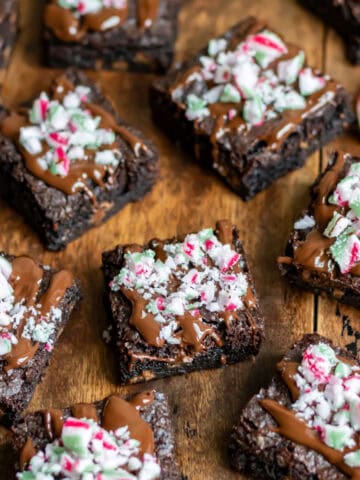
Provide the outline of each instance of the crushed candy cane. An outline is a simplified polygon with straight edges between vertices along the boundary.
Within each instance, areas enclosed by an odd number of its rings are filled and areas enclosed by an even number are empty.
[[[124,265],[111,284],[112,291],[117,291],[122,287],[129,289],[135,289],[146,301],[145,312],[153,314],[154,318],[161,326],[160,337],[170,344],[180,344],[180,339],[175,333],[178,329],[177,316],[181,316],[188,312],[195,317],[199,315],[199,309],[204,308],[211,312],[220,312],[236,310],[243,308],[243,300],[248,290],[248,283],[246,275],[241,271],[242,258],[229,244],[224,244],[219,241],[213,230],[209,228],[194,234],[187,235],[183,243],[175,243],[165,244],[163,249],[167,257],[165,261],[156,258],[155,250],[149,249],[139,252],[126,253]]]
[[[161,469],[155,457],[147,453],[140,455],[140,442],[130,437],[128,427],[122,427],[114,432],[108,432],[92,420],[84,419],[78,419],[70,417],[64,423],[60,438],[48,443],[44,449],[39,451],[31,458],[24,471],[17,474],[17,480],[36,480],[40,479],[53,480],[60,478],[68,479],[105,480],[109,479],[124,480],[156,480],[160,478]]]
[[[47,315],[42,316],[38,306],[28,307],[24,305],[24,301],[15,302],[13,293],[13,289],[9,281],[12,270],[12,264],[4,257],[0,255],[0,357],[8,354],[12,351],[12,346],[18,344],[17,332],[19,327],[23,325],[23,320],[27,319],[23,327],[21,336],[26,339],[42,343],[47,345],[47,349],[52,349],[54,340],[54,334],[56,325],[61,321],[62,313],[60,309],[53,307]]]
[[[341,273],[348,273],[356,264],[360,262],[360,168],[360,162],[352,164],[347,175],[339,181],[333,193],[329,198],[329,203],[338,207],[338,211],[335,211],[332,218],[325,229],[323,233],[326,237],[334,239],[334,243],[330,246],[330,252],[333,257],[339,266]]]
[[[79,85],[72,91],[66,94],[62,101],[51,100],[45,92],[41,93],[39,97],[35,100],[29,113],[30,126],[20,128],[19,142],[28,153],[37,157],[37,162],[43,170],[49,170],[52,174],[65,177],[69,174],[72,162],[89,160],[90,156],[87,152],[91,151],[95,152],[91,156],[96,164],[115,167],[120,163],[121,155],[119,149],[114,144],[116,136],[112,130],[99,127],[102,119],[98,116],[94,116],[86,106],[90,89],[85,86]]]
[[[302,361],[293,377],[299,392],[297,399],[290,408],[295,411],[297,417],[303,420],[307,426],[319,433],[321,440],[330,447],[339,451],[347,449],[354,450],[344,454],[343,461],[351,467],[360,467],[360,449],[357,448],[360,429],[360,367],[354,364],[346,363],[336,356],[334,349],[326,343],[320,343],[309,346],[303,354]]]
[[[97,13],[105,8],[112,8],[123,9],[127,7],[128,0],[57,0],[58,5],[63,8],[70,9],[75,15],[79,17],[84,15]]]
[[[211,115],[210,105],[214,103],[225,103],[234,104],[235,114],[228,115],[228,119],[239,116],[243,119],[249,128],[260,125],[268,119],[272,119],[285,110],[302,110],[306,108],[307,102],[307,97],[325,87],[327,79],[308,67],[304,68],[305,58],[304,52],[300,51],[293,57],[289,59],[287,47],[278,35],[267,30],[250,35],[233,50],[229,50],[227,39],[214,39],[209,42],[207,54],[200,57],[200,71],[190,73],[185,82],[186,85],[194,84],[194,89],[183,88],[183,84],[174,89],[172,94],[174,100],[181,103],[186,109],[186,117],[192,121],[202,121]],[[280,59],[287,54],[285,61]],[[278,62],[272,67],[274,61]]]

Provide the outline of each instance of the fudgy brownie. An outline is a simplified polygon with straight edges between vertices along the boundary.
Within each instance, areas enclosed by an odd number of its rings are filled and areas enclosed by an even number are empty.
[[[26,256],[13,257],[0,252],[0,421],[6,424],[12,423],[27,406],[32,398],[35,388],[40,381],[50,360],[52,350],[65,326],[73,309],[80,299],[80,289],[78,281],[74,279],[72,274],[66,270],[54,271],[48,267],[39,265],[32,259]]]
[[[79,68],[94,69],[103,68],[121,70],[164,72],[171,65],[174,53],[174,46],[177,35],[177,22],[180,0],[47,0],[44,16],[44,39],[46,60],[48,64],[53,67],[75,66]]]
[[[2,0],[0,7],[0,68],[6,67],[12,50],[16,39],[17,27],[18,0]]]
[[[300,48],[286,43],[263,23],[251,16],[234,27],[221,37],[211,40],[207,47],[193,58],[177,67],[164,78],[156,80],[150,90],[150,101],[154,121],[171,137],[177,140],[194,154],[199,161],[212,168],[246,201],[272,183],[279,177],[303,165],[307,156],[339,133],[354,120],[354,115],[348,98],[342,86],[328,76],[306,66],[304,53]]]
[[[152,143],[144,139],[142,134],[124,123],[96,85],[80,72],[70,70],[54,80],[48,93],[42,92],[28,108],[21,108],[12,111],[0,110],[0,193],[28,222],[38,233],[48,249],[59,250],[87,230],[105,221],[129,202],[142,198],[152,187],[156,179],[158,155]]]
[[[360,232],[360,159],[349,154],[336,152],[332,154],[328,166],[311,188],[311,201],[309,209],[294,225],[294,230],[287,245],[284,257],[279,257],[278,261],[281,273],[287,277],[292,283],[302,288],[309,289],[317,293],[324,292],[339,301],[360,308],[360,241],[358,236]]]
[[[228,221],[217,222],[217,229],[207,228],[197,233],[161,241],[155,238],[145,245],[120,245],[113,250],[103,254],[103,269],[106,285],[106,298],[112,323],[109,332],[116,349],[121,383],[134,383],[209,368],[213,368],[241,361],[258,353],[263,335],[264,323],[247,263],[237,229]]]
[[[15,436],[15,445],[20,452],[18,480],[35,480],[39,478],[56,479],[85,478],[89,480],[101,479],[152,480],[181,480],[176,461],[173,433],[166,397],[160,392],[144,392],[125,399],[116,394],[93,404],[77,404],[65,409],[52,409],[26,415],[13,429]]]
[[[358,479],[360,474],[359,416],[360,408],[360,367],[358,361],[346,351],[333,346],[330,341],[318,335],[314,334],[305,336],[293,346],[277,366],[278,372],[268,387],[263,389],[251,399],[240,415],[239,423],[234,429],[230,446],[231,463],[235,469],[248,473],[255,479],[334,480]]]
[[[360,4],[358,0],[299,0],[301,4],[302,4],[316,14],[323,20],[334,28],[343,38],[345,42],[347,50],[347,54],[350,61],[355,64],[360,64]]]

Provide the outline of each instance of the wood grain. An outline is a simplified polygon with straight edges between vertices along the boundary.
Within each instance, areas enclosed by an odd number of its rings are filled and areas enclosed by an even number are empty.
[[[319,330],[335,339],[339,337],[340,319],[334,315],[335,305],[328,301],[314,302],[313,295],[290,289],[280,277],[275,264],[276,257],[282,253],[294,220],[306,205],[308,188],[319,171],[321,158],[320,153],[313,155],[304,168],[287,176],[248,203],[244,203],[211,173],[202,171],[190,158],[173,146],[151,123],[147,102],[147,91],[151,76],[105,72],[93,75],[113,98],[124,118],[155,140],[161,153],[161,178],[154,190],[143,202],[128,206],[105,225],[93,230],[69,246],[65,252],[54,254],[44,251],[36,236],[4,202],[0,202],[0,248],[15,254],[27,253],[45,263],[71,268],[81,280],[85,296],[80,309],[74,314],[55,351],[51,365],[29,408],[36,409],[98,399],[114,391],[132,391],[153,387],[168,393],[174,416],[178,456],[182,471],[192,480],[214,479],[223,480],[243,478],[229,470],[226,452],[229,434],[242,406],[273,375],[275,362],[295,338],[314,329],[317,310]],[[99,268],[102,251],[122,242],[143,242],[154,236],[165,238],[177,233],[182,233],[213,225],[217,218],[227,218],[238,224],[249,256],[266,321],[267,337],[261,352],[256,360],[223,369],[177,377],[127,389],[117,387],[115,383],[115,359],[100,336],[106,324],[102,301],[103,283]],[[220,33],[248,14],[254,14],[264,18],[290,41],[302,44],[310,63],[319,67],[325,66],[352,89],[356,87],[337,37],[328,33],[320,22],[298,6],[295,0],[224,0],[216,2],[205,0],[185,0],[181,15],[177,58],[184,58],[200,47],[213,35]],[[52,72],[40,67],[39,16],[40,0],[21,0],[21,32],[13,59],[4,77],[2,97],[8,105],[27,99],[46,84]]]

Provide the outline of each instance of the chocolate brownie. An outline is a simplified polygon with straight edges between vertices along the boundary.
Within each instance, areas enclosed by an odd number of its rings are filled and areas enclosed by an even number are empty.
[[[120,245],[113,250],[103,254],[103,269],[106,285],[106,300],[111,319],[110,336],[116,351],[121,383],[134,383],[209,368],[213,368],[242,361],[258,353],[263,335],[264,324],[247,262],[237,229],[228,221],[223,220],[217,223],[216,231],[209,227],[197,233],[162,241],[155,238],[145,245]]]
[[[240,419],[233,432],[230,445],[230,455],[232,466],[236,469],[249,474],[255,479],[334,480],[358,479],[360,472],[359,418],[360,398],[360,363],[346,351],[332,345],[330,341],[318,335],[314,334],[305,336],[293,346],[277,366],[278,373],[273,379],[268,387],[263,389],[249,401],[240,415]]]
[[[38,265],[32,258],[25,256],[14,257],[0,252],[0,421],[6,424],[12,423],[28,405],[36,387],[40,382],[48,365],[54,347],[69,318],[70,314],[80,298],[80,288],[78,282],[68,270],[55,271],[46,266]]]
[[[343,38],[345,43],[349,60],[355,64],[360,64],[360,5],[359,0],[300,0],[300,3],[306,7],[335,29]]]
[[[44,16],[44,38],[46,62],[50,67],[60,67],[75,66],[79,68],[94,69],[109,69],[154,72],[163,72],[171,65],[174,53],[174,46],[177,35],[177,23],[180,0],[47,0]]]
[[[360,230],[360,158],[349,154],[336,152],[331,155],[328,166],[311,188],[311,201],[309,209],[294,225],[294,230],[287,245],[284,257],[279,257],[278,261],[281,273],[292,283],[302,288],[308,289],[319,293],[323,292],[341,302],[360,308],[360,241],[358,237]]]
[[[193,58],[177,67],[164,78],[156,80],[150,90],[150,102],[154,120],[170,137],[180,141],[183,146],[191,151],[199,161],[215,170],[245,201],[267,187],[281,176],[303,165],[307,156],[338,134],[354,120],[354,115],[348,98],[342,86],[328,76],[306,66],[304,51],[286,42],[261,22],[251,17],[236,25],[222,36],[209,42],[208,46]]]
[[[65,409],[52,409],[26,415],[13,429],[15,436],[15,444],[20,453],[18,480],[35,480],[47,473],[46,479],[102,479],[113,478],[131,480],[180,480],[180,475],[176,461],[173,433],[166,397],[161,393],[151,391],[138,394],[126,399],[117,394],[112,395],[104,400],[90,404],[77,404]]]
[[[2,0],[0,7],[0,68],[5,68],[7,65],[9,59],[16,39],[17,27],[18,0]]]
[[[48,249],[57,250],[64,248],[68,243],[92,227],[104,222],[129,202],[140,199],[152,188],[157,176],[157,153],[151,142],[144,139],[141,133],[124,123],[96,85],[80,72],[69,71],[53,81],[48,93],[42,92],[28,108],[0,112],[0,193],[27,221],[37,232]]]

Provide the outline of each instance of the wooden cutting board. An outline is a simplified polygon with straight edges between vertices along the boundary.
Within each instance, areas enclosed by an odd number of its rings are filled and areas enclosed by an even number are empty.
[[[73,316],[54,353],[51,365],[29,408],[38,409],[100,399],[114,391],[124,392],[155,388],[168,394],[174,417],[178,457],[182,471],[191,480],[225,480],[243,478],[228,469],[227,447],[231,428],[236,421],[240,410],[254,393],[272,377],[275,364],[290,344],[303,333],[316,330],[356,352],[360,344],[360,312],[338,305],[333,301],[292,289],[280,278],[275,262],[276,257],[282,253],[294,220],[308,203],[308,188],[326,161],[328,151],[340,146],[360,153],[360,140],[344,136],[309,158],[304,168],[287,176],[249,202],[245,204],[214,175],[199,168],[191,158],[178,149],[152,125],[147,102],[147,89],[153,77],[134,74],[106,72],[92,75],[114,99],[123,117],[155,141],[161,153],[161,178],[152,193],[142,202],[129,205],[103,226],[92,230],[60,253],[47,253],[34,233],[4,202],[0,201],[0,249],[16,254],[28,254],[42,262],[57,267],[63,266],[72,270],[82,281],[84,298],[80,308]],[[204,371],[129,388],[121,388],[116,385],[114,353],[101,341],[106,321],[102,300],[103,282],[100,270],[101,252],[120,243],[134,242],[141,243],[154,236],[163,238],[213,225],[218,218],[227,218],[238,224],[249,257],[266,322],[266,340],[257,360],[213,371]],[[351,66],[345,59],[343,45],[339,37],[298,5],[295,0],[184,0],[180,19],[180,33],[177,48],[177,59],[182,59],[245,16],[253,14],[264,18],[289,41],[300,44],[304,49],[310,64],[325,70],[342,82],[354,94],[360,87],[360,67]],[[9,68],[3,75],[2,99],[7,104],[23,101],[30,97],[48,82],[50,71],[40,66],[40,51],[41,0],[21,0],[21,33]],[[6,467],[2,466],[0,478],[6,478]]]

